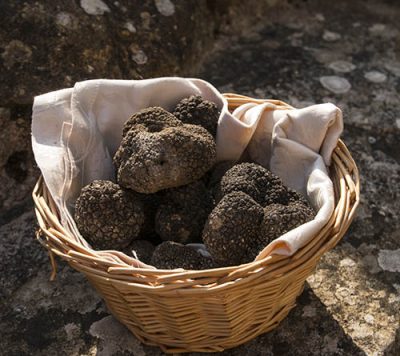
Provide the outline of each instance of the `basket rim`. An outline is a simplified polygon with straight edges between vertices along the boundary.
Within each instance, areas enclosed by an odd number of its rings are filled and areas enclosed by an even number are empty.
[[[332,154],[331,177],[334,184],[335,196],[335,208],[329,221],[309,243],[290,256],[276,255],[265,255],[266,249],[260,254],[261,258],[243,265],[224,267],[199,271],[179,269],[172,270],[150,269],[147,265],[118,251],[96,251],[83,246],[61,223],[57,208],[48,191],[41,175],[32,193],[37,219],[40,227],[36,234],[37,239],[48,250],[53,271],[50,279],[55,279],[56,269],[55,255],[65,260],[74,268],[89,276],[117,283],[123,283],[145,291],[158,290],[167,293],[196,294],[205,290],[209,292],[217,291],[223,288],[233,288],[241,284],[245,280],[249,282],[262,272],[268,278],[277,278],[283,274],[296,273],[300,267],[317,261],[327,251],[335,246],[343,236],[353,219],[360,200],[360,179],[358,169],[349,151],[343,141],[339,140],[337,146]],[[256,99],[237,94],[224,94],[230,111],[247,102],[274,104],[278,109],[287,110],[293,107],[280,100],[262,99]]]

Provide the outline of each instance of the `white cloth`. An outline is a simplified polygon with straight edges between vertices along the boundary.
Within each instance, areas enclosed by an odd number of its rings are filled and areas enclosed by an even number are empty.
[[[268,253],[292,254],[307,243],[328,221],[334,209],[333,185],[327,173],[326,165],[330,164],[331,154],[342,131],[342,112],[332,104],[315,105],[304,109],[279,108],[272,104],[246,104],[229,113],[226,99],[210,84],[202,80],[171,77],[143,80],[93,80],[76,83],[74,87],[49,93],[36,97],[33,104],[32,143],[34,155],[51,195],[60,210],[62,224],[80,238],[81,242],[90,247],[79,234],[72,217],[74,203],[82,187],[96,179],[115,179],[112,158],[120,143],[123,124],[133,113],[150,106],[160,106],[170,111],[183,98],[195,94],[216,103],[221,110],[217,135],[217,160],[237,160],[245,153],[253,160],[269,168],[283,179],[285,184],[307,195],[312,205],[318,212],[315,219],[287,233],[271,243],[267,249]]]

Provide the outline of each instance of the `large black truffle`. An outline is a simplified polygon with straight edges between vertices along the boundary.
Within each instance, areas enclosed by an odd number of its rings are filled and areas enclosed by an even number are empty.
[[[212,258],[204,255],[199,251],[191,247],[183,245],[182,244],[170,241],[166,241],[156,247],[151,260],[152,265],[160,269],[171,269],[182,268],[188,270],[201,270],[215,268],[215,265]]]
[[[254,250],[256,241],[264,215],[263,208],[254,200],[248,195],[240,191],[230,193],[224,196],[209,216],[204,228],[203,235],[203,240],[207,249],[218,264],[225,266],[238,265],[244,263],[251,262],[254,258]]]
[[[144,216],[143,205],[141,201],[134,192],[123,189],[118,185],[110,181],[102,180],[97,180],[83,188],[75,204],[75,220],[78,228],[83,237],[95,248],[100,249],[122,249],[128,245],[132,240],[137,238],[144,222]]]
[[[216,198],[218,202],[223,196],[232,192],[243,192],[247,194],[251,197],[258,203],[264,206],[275,203],[287,204],[289,196],[286,188],[279,177],[273,174],[268,170],[260,165],[253,163],[241,163],[232,167],[225,173],[216,189]]]
[[[193,95],[188,98],[182,99],[177,105],[173,113],[176,117],[184,123],[199,125],[203,127],[209,131],[215,138],[216,136],[218,121],[220,115],[220,111],[215,103],[205,100],[199,95]]]
[[[175,126],[151,125],[145,123],[150,114],[149,108],[146,116],[140,117],[141,123],[132,125],[123,138],[121,145],[114,157],[114,162],[118,171],[118,181],[120,185],[134,190],[141,193],[154,193],[161,190],[186,185],[199,179],[214,165],[216,158],[216,146],[213,137],[203,128],[199,126],[183,124],[178,120],[174,122]],[[153,108],[154,118],[149,119],[153,124],[159,116],[168,117],[161,108]],[[148,127],[152,127],[156,130],[152,132]]]
[[[183,243],[196,242],[200,241],[203,228],[208,215],[212,209],[213,200],[203,182],[200,180],[188,185],[166,190],[164,194],[162,202],[157,211],[155,219],[155,227],[156,231],[163,240],[169,240]]]

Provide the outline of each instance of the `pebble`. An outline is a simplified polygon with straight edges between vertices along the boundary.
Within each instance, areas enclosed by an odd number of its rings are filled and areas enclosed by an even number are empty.
[[[396,125],[399,130],[400,128],[400,119],[396,119]]]
[[[381,269],[378,264],[375,256],[371,254],[366,254],[362,259],[362,260],[364,264],[367,268],[369,272],[369,273],[374,274],[380,273]]]
[[[332,42],[339,41],[337,40],[341,39],[341,35],[337,33],[326,30],[325,30],[322,37],[325,41]]]
[[[73,19],[71,14],[67,12],[61,12],[56,15],[55,21],[57,25],[63,27],[67,28],[72,27],[73,23]]]
[[[375,320],[375,319],[371,314],[367,314],[364,316],[364,320],[369,324],[373,324]]]
[[[69,323],[64,326],[64,328],[67,338],[67,340],[71,341],[80,336],[79,335],[80,330],[79,326],[74,323]]]
[[[386,81],[387,79],[386,73],[385,75],[384,73],[377,71],[369,71],[364,74],[364,77],[369,81],[375,83],[382,83]]]
[[[384,250],[384,249],[379,251],[378,258],[378,262],[381,268],[386,271],[393,272],[400,272],[400,249],[394,250]]]
[[[143,12],[139,14],[141,15],[140,16],[142,21],[142,27],[147,30],[151,29],[150,28],[151,18],[151,14],[148,12]]]
[[[175,12],[175,7],[173,3],[169,0],[155,0],[155,4],[158,11],[164,16],[170,16],[174,14]]]
[[[356,265],[355,261],[350,258],[347,257],[345,258],[344,259],[340,261],[340,266],[343,267],[351,267]]]
[[[323,14],[321,13],[317,13],[315,16],[315,18],[317,21],[324,22],[325,20],[325,18]]]
[[[83,9],[87,14],[92,15],[104,15],[104,13],[109,12],[110,12],[110,9],[106,3],[105,3],[101,0],[81,0],[80,4]]]
[[[135,50],[132,55],[131,57],[138,65],[142,65],[146,63],[147,63],[148,58],[146,54],[141,50]]]
[[[323,340],[324,344],[324,354],[327,354],[331,355],[335,354],[339,354],[342,352],[338,352],[342,350],[339,350],[338,347],[339,339],[336,337],[332,337],[329,335],[325,335]]]
[[[334,76],[324,76],[320,78],[320,83],[321,83],[323,87],[336,94],[342,94],[347,92],[351,89],[351,85],[348,80],[342,77]]]
[[[316,310],[313,306],[309,305],[307,305],[303,308],[303,312],[302,316],[305,317],[311,317],[311,318],[316,316],[317,315],[317,311]]]
[[[372,136],[369,136],[368,138],[368,142],[371,144],[375,144],[376,142],[376,138]]]
[[[400,63],[396,62],[387,62],[389,63],[385,63],[385,68],[390,71],[393,75],[398,76],[400,76]]]
[[[128,21],[129,22],[126,22],[124,26],[128,31],[132,33],[136,33],[137,31],[136,27],[134,26],[132,22]]]
[[[144,352],[143,346],[137,338],[133,337],[126,327],[125,327],[112,316],[108,316],[95,322],[90,327],[89,334],[99,339],[99,346],[96,352],[96,356],[106,356],[120,354],[138,355],[143,356],[147,353]]]
[[[383,24],[373,24],[373,25],[368,28],[370,29],[368,29],[371,34],[380,34],[386,31],[386,26]]]
[[[339,60],[337,61],[332,62],[327,66],[331,69],[337,72],[345,73],[350,72],[356,68],[356,66],[352,63],[347,61]]]

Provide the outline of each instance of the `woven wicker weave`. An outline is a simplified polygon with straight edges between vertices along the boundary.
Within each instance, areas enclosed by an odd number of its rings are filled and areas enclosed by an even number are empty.
[[[167,270],[145,269],[141,263],[116,251],[94,251],[82,246],[78,237],[74,236],[61,225],[58,213],[42,178],[38,181],[33,193],[37,217],[40,227],[36,237],[49,251],[54,277],[56,269],[54,256],[58,255],[69,263],[72,267],[85,274],[91,283],[104,298],[110,311],[144,343],[158,346],[165,352],[184,352],[193,351],[206,352],[221,351],[241,344],[259,335],[275,328],[295,305],[296,297],[302,292],[305,280],[314,270],[321,256],[336,245],[350,225],[359,201],[359,177],[357,168],[343,141],[339,142],[333,154],[330,174],[334,183],[336,202],[334,213],[326,225],[311,242],[290,257],[280,256],[269,256],[244,265],[203,271]],[[290,108],[288,104],[275,100],[258,100],[226,93],[230,111],[247,102],[270,102],[282,109]]]

